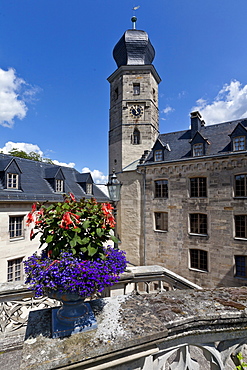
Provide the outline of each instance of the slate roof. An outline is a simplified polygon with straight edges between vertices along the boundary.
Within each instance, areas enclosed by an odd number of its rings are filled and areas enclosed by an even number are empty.
[[[153,147],[144,164],[145,165],[153,163],[158,163],[182,160],[184,159],[199,158],[202,157],[193,157],[191,151],[191,141],[194,137],[191,137],[191,129],[187,130],[163,134],[160,134]],[[230,135],[235,131],[236,127],[240,124],[247,130],[247,119],[242,119],[211,125],[205,125],[200,128],[200,134],[207,142],[207,146],[205,156],[227,155],[230,153],[237,153],[232,151],[231,146],[231,139]],[[166,150],[164,150],[163,162],[154,162],[154,151],[163,147]]]
[[[109,199],[93,182],[93,195],[86,194],[81,185],[83,181],[92,183],[92,179],[90,173],[80,174],[76,169],[67,167],[54,165],[16,157],[4,154],[0,154],[0,172],[3,173],[9,163],[14,161],[20,169],[20,190],[8,189],[4,188],[3,179],[1,180],[0,189],[0,201],[51,201],[49,202],[58,201],[62,201],[63,197],[61,193],[55,192],[47,178],[55,178],[56,174],[62,172],[64,179],[64,192],[67,193],[72,192],[77,199],[94,197],[97,201],[104,202],[109,201]]]
[[[128,29],[120,39],[114,48],[113,52],[113,56],[115,60],[118,67],[125,65],[151,65],[155,55],[155,51],[149,39],[148,35],[145,31],[133,29]]]

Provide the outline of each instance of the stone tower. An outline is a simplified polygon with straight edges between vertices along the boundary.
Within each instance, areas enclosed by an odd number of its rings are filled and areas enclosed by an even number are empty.
[[[128,166],[139,160],[145,151],[151,149],[157,137],[159,129],[158,116],[158,85],[161,80],[156,70],[152,64],[154,58],[155,52],[146,32],[135,29],[135,24],[136,18],[133,16],[132,21],[134,26],[133,29],[127,30],[116,45],[113,51],[113,56],[116,62],[118,68],[108,79],[110,86],[110,118],[109,141],[109,173],[111,173],[113,168],[119,173]]]

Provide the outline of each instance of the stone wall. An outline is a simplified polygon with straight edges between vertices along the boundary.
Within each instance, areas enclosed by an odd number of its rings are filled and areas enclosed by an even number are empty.
[[[148,166],[146,170],[146,197],[145,208],[146,248],[147,264],[160,264],[198,284],[206,287],[244,285],[246,280],[234,277],[234,255],[247,255],[247,239],[235,238],[234,216],[240,214],[246,214],[247,199],[234,197],[234,178],[236,174],[246,173],[247,167],[247,160],[244,155],[240,155],[214,159],[212,158],[195,159],[172,164]],[[208,272],[197,270],[190,267],[189,251],[190,247],[208,252]],[[207,213],[207,235],[195,235],[190,232],[189,217],[190,213]],[[191,177],[207,177],[207,198],[190,198],[189,190]],[[168,180],[169,194],[167,199],[154,198],[154,180],[163,179]],[[154,230],[154,212],[168,212],[168,232]]]

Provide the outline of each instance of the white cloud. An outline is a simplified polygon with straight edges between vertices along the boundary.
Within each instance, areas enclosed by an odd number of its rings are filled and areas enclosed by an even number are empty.
[[[34,152],[45,158],[44,155],[43,151],[40,149],[38,145],[34,144],[19,142],[14,143],[16,142],[8,141],[10,142],[5,143],[4,147],[0,149],[4,154],[8,154],[12,149],[16,149],[19,150],[24,151],[27,153]],[[75,163],[70,162],[70,163],[59,162],[58,160],[53,160],[52,158],[53,163],[56,165],[68,167],[75,167]]]
[[[90,172],[92,176],[95,183],[98,184],[103,184],[107,183],[108,179],[108,177],[101,172],[102,171],[96,170],[91,171],[88,167],[84,167],[82,170],[82,173],[85,173]]]
[[[26,84],[24,80],[16,76],[15,70],[11,68],[6,71],[0,68],[0,125],[11,128],[13,126],[15,118],[23,119],[26,115],[28,109],[23,99],[19,95],[22,86]]]
[[[232,80],[229,84],[225,84],[212,102],[208,102],[208,101],[202,98],[197,100],[197,105],[190,110],[195,111],[199,110],[203,118],[208,125],[231,120],[246,118],[247,116],[247,85],[242,85],[238,80]]]
[[[40,149],[38,145],[34,144],[25,143],[19,142],[15,143],[15,142],[10,141],[6,143],[5,143],[4,147],[0,149],[4,154],[6,154],[13,149],[21,150],[26,152],[27,153],[34,152],[42,156],[43,156],[43,152]]]
[[[165,109],[161,110],[161,113],[167,114],[174,111],[174,108],[173,108],[169,106],[168,105]]]
[[[52,158],[52,162],[56,165],[67,167],[75,168],[73,167],[75,167],[75,163],[72,162],[68,163],[60,162],[56,160],[53,160]]]

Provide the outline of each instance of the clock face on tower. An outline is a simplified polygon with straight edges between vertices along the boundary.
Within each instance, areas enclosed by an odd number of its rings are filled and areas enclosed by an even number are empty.
[[[129,112],[131,117],[136,118],[138,118],[142,116],[143,114],[143,107],[140,105],[132,105],[130,108]]]

